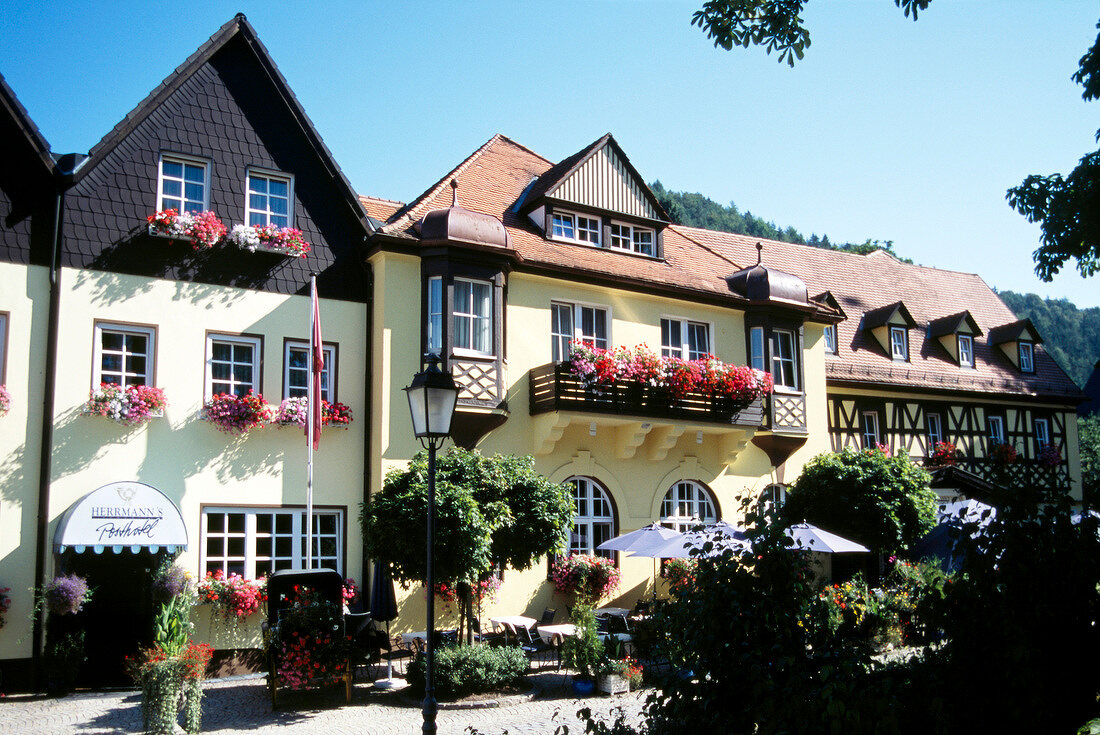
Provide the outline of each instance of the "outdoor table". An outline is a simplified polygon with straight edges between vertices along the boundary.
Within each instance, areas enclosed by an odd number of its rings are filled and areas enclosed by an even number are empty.
[[[613,615],[625,618],[629,616],[630,610],[625,608],[613,607],[604,607],[596,610],[596,614],[600,614]]]
[[[415,631],[401,634],[401,639],[403,643],[414,643],[418,648],[424,644],[426,644],[427,639],[427,635],[426,631]]]
[[[576,625],[569,623],[563,624],[541,625],[536,629],[546,642],[553,643],[556,638],[560,643],[560,640],[566,637],[576,636],[577,632]]]
[[[518,627],[521,627],[529,629],[537,624],[538,620],[526,616],[519,615],[515,616],[502,616],[489,619],[495,633],[499,627],[503,627],[505,639],[507,639],[509,627],[513,630]]]

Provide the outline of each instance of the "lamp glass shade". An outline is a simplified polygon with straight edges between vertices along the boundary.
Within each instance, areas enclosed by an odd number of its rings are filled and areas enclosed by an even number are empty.
[[[414,380],[412,385],[406,388],[413,425],[414,435],[418,438],[426,438],[443,437],[449,435],[453,415],[457,400],[458,390],[449,376],[444,376],[452,385],[432,385],[427,381]]]

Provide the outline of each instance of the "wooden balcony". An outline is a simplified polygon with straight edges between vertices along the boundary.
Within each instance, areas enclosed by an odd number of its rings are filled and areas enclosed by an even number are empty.
[[[530,413],[537,417],[534,450],[536,454],[550,453],[570,425],[586,425],[593,436],[598,428],[613,439],[618,457],[625,460],[634,457],[640,448],[645,447],[644,456],[653,461],[664,459],[682,435],[693,433],[697,444],[703,444],[705,436],[722,462],[730,463],[765,421],[763,400],[740,404],[728,398],[710,396],[702,393],[692,393],[676,399],[665,389],[653,388],[634,381],[625,381],[610,386],[588,387],[565,365],[551,363],[530,370]]]
[[[1020,458],[1008,465],[1003,465],[987,458],[960,457],[956,462],[957,466],[994,485],[1010,487],[1029,487],[1053,489],[1068,489],[1071,485],[1068,465],[1064,461],[1053,467],[1029,458]],[[925,466],[934,469],[928,465],[926,459]]]

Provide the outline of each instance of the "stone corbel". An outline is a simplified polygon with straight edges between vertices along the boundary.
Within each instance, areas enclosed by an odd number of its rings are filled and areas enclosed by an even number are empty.
[[[653,427],[652,423],[646,422],[637,422],[615,428],[615,448],[617,457],[624,460],[633,458],[639,446],[643,444],[647,436],[651,431]]]
[[[653,461],[661,461],[668,457],[669,452],[675,445],[686,429],[685,425],[664,425],[652,431],[652,438],[649,443],[648,450],[648,460]]]
[[[537,455],[547,455],[552,453],[557,443],[570,423],[569,417],[561,413],[552,412],[535,417],[532,434],[533,438],[533,452]]]
[[[742,430],[727,431],[720,439],[718,443],[718,462],[728,467],[734,463],[739,453],[744,450],[752,436],[754,432]]]

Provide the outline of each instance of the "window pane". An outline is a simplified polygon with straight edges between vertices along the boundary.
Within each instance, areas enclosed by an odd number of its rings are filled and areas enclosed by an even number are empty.
[[[288,182],[276,179],[271,179],[269,182],[269,193],[274,197],[279,197],[285,199],[288,195],[289,191]]]
[[[205,182],[205,168],[191,164],[186,164],[185,167],[184,177],[187,182],[197,182],[201,184]]]
[[[688,323],[687,327],[688,335],[688,358],[693,360],[702,358],[711,352],[709,342],[709,331],[706,325],[697,323]]]
[[[758,327],[753,327],[750,331],[751,353],[751,366],[755,369],[763,371],[767,368],[765,366],[764,343],[764,333],[762,328]]]
[[[681,332],[681,323],[677,320],[661,319],[662,343],[662,356],[667,357],[682,357]]]
[[[178,179],[182,178],[183,170],[182,164],[174,161],[164,160],[162,163],[162,171],[165,176],[173,177]]]

